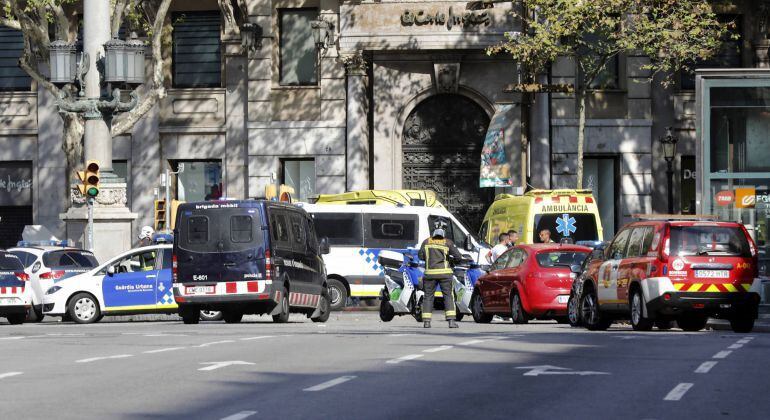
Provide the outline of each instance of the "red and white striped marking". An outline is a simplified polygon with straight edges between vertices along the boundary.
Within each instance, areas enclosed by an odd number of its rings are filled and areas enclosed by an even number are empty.
[[[214,284],[214,293],[198,294],[187,294],[187,287],[198,286],[197,284],[184,284],[178,283],[174,285],[179,296],[202,296],[225,295],[242,294],[246,295],[263,293],[268,285],[273,282],[269,280],[257,280],[253,281],[245,281],[219,282]],[[200,286],[206,286],[211,284],[202,283]]]
[[[295,306],[316,307],[320,298],[320,295],[315,295],[302,293],[290,292],[289,301],[290,305]]]
[[[10,287],[0,287],[0,294],[4,295],[9,294],[23,294],[25,289],[23,286],[14,286]]]

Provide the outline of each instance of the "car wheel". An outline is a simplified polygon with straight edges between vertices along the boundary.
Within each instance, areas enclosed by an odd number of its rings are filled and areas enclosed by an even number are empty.
[[[26,316],[26,314],[10,314],[6,316],[6,317],[10,325],[18,325],[22,324],[25,320]]]
[[[737,333],[748,333],[752,331],[754,326],[755,320],[754,316],[752,311],[743,309],[729,319],[730,324],[733,331]]]
[[[637,331],[649,331],[652,329],[653,323],[650,319],[644,317],[643,312],[644,301],[641,290],[637,288],[632,291],[630,310],[632,328]]]
[[[520,296],[518,291],[514,291],[511,297],[511,316],[513,324],[526,324],[528,321],[528,316],[523,308]]]
[[[281,299],[278,303],[279,307],[279,312],[271,317],[275,323],[287,323],[289,319],[290,312],[289,301],[289,297],[287,289],[284,286],[281,290]]]
[[[345,307],[347,301],[348,295],[347,290],[342,282],[336,279],[327,279],[328,293],[329,293],[330,307],[332,311],[336,311],[340,310]]]
[[[389,322],[393,319],[395,315],[395,311],[386,295],[387,294],[383,288],[383,292],[381,293],[380,302],[379,314],[380,318],[383,322]]]
[[[593,291],[585,291],[580,300],[581,318],[583,323],[588,330],[595,331],[606,330],[610,326],[612,321],[606,318],[601,314],[596,297]]]
[[[328,291],[321,294],[319,303],[320,307],[319,316],[310,319],[315,322],[325,323],[328,319],[330,315],[331,309],[330,298],[329,300]]]
[[[471,310],[473,318],[476,323],[489,323],[493,320],[493,315],[485,313],[483,307],[483,303],[479,293],[475,293],[472,297],[471,302]]]
[[[68,307],[68,314],[73,321],[80,324],[86,324],[95,322],[99,320],[101,314],[98,302],[93,296],[87,293],[80,293],[71,298]]]
[[[222,315],[225,322],[226,323],[230,324],[235,323],[240,323],[242,320],[244,314],[242,312],[238,311],[222,311]]]
[[[183,321],[183,323],[189,325],[194,324],[198,324],[200,320],[201,311],[197,308],[199,307],[179,306],[178,312]]]
[[[201,321],[219,321],[223,319],[223,316],[221,311],[204,310],[201,310],[199,316]]]
[[[673,327],[673,322],[669,320],[656,320],[654,323],[655,327],[662,331],[669,330]]]
[[[44,317],[44,315],[42,311],[42,306],[40,305],[36,305],[38,306],[33,305],[28,313],[27,318],[26,316],[26,321],[29,322],[37,323],[42,321]]]
[[[581,325],[580,311],[577,297],[573,295],[570,295],[567,305],[568,309],[568,313],[567,317],[569,324],[573,327],[577,327]]]
[[[694,332],[702,330],[705,326],[707,322],[707,316],[698,314],[681,315],[677,320],[678,325],[682,330],[690,332]]]

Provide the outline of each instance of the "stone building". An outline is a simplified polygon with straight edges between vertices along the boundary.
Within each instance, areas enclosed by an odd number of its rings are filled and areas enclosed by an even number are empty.
[[[487,55],[484,49],[504,39],[503,33],[513,29],[509,2],[271,0],[245,0],[249,21],[257,26],[258,49],[244,49],[240,37],[227,32],[216,0],[172,3],[173,45],[169,52],[169,94],[134,127],[131,134],[114,140],[113,156],[116,173],[128,180],[127,206],[138,216],[133,222],[133,232],[153,222],[153,204],[163,171],[184,166],[184,171],[172,180],[174,198],[190,201],[221,197],[242,198],[263,196],[266,185],[278,182],[294,185],[301,200],[316,194],[368,188],[433,188],[444,202],[476,228],[495,191],[479,188],[480,151],[489,121],[503,105],[511,105],[514,118],[504,135],[519,139],[519,96],[502,91],[515,79],[516,67],[509,57]],[[590,94],[588,112],[585,185],[592,187],[602,208],[603,223],[608,237],[634,214],[666,211],[665,164],[658,141],[670,125],[680,140],[675,166],[676,211],[695,211],[697,138],[694,75],[676,75],[674,86],[664,89],[640,68],[646,58],[625,54],[609,65],[604,85]],[[54,101],[14,65],[19,51],[19,34],[3,28],[0,39],[6,46],[0,60],[0,235],[5,246],[14,243],[23,224],[42,224],[61,236],[67,235],[60,215],[68,210],[70,200],[66,162],[61,149],[61,124]],[[575,186],[577,122],[575,98],[562,94],[538,94],[531,113],[529,184],[540,189]],[[759,33],[764,2],[736,0],[718,9],[724,19],[736,21],[740,40],[727,42],[723,55],[703,66],[749,68],[767,65],[765,36]],[[568,59],[557,60],[547,77],[553,83],[573,83],[577,69]],[[329,48],[317,48],[311,22],[320,18],[331,24]],[[508,153],[519,155],[516,140]],[[511,172],[521,173],[516,158]]]

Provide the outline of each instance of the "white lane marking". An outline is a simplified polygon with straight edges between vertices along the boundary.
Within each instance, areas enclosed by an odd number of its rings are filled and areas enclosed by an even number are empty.
[[[180,337],[187,336],[187,334],[171,334],[161,333],[157,333],[155,334],[145,334],[142,336],[147,337]]]
[[[17,376],[23,374],[23,372],[6,372],[8,373],[4,373],[0,374],[0,379],[3,379],[9,377]]]
[[[164,348],[152,350],[150,350],[142,352],[142,353],[146,354],[150,354],[159,353],[177,350],[183,349],[186,347],[171,347],[167,348]]]
[[[460,343],[457,345],[463,346],[465,346],[477,344],[487,341],[485,340],[483,340],[475,339],[476,340],[472,340]]]
[[[454,347],[455,346],[449,345],[442,345],[442,346],[423,350],[423,352],[429,353],[433,353],[450,349]]]
[[[528,371],[522,374],[525,376],[555,375],[577,375],[581,376],[596,375],[607,375],[611,374],[607,372],[589,371],[577,371],[567,368],[549,365],[540,365],[538,366],[525,366],[515,368],[517,369],[527,369]]]
[[[356,378],[356,376],[342,376],[320,384],[304,389],[303,391],[311,391],[309,392],[319,391],[330,388],[337,385],[341,384]]]
[[[737,349],[742,348],[744,344],[740,343],[738,343],[728,346],[728,349]]]
[[[752,340],[747,339],[743,338],[745,339],[742,339],[736,342],[739,344],[744,344],[744,345],[749,343]]]
[[[47,336],[85,336],[85,334],[83,333],[48,333]]]
[[[11,336],[9,337],[0,337],[0,340],[15,340],[27,338],[24,336]]]
[[[241,361],[223,361],[219,362],[205,362],[199,364],[206,365],[211,365],[197,370],[201,371],[210,371],[229,366],[236,365],[253,365],[256,363]]]
[[[241,341],[248,341],[275,337],[273,336],[265,335],[267,336],[260,336],[250,337],[240,338]]]
[[[220,420],[242,420],[252,416],[258,412],[254,411],[241,411],[243,412],[236,413],[232,415],[223,418]]]
[[[390,337],[398,337],[407,336],[416,335],[412,333],[397,333],[395,334],[389,334]]]
[[[693,385],[693,383],[680,383],[675,387],[665,396],[664,401],[679,401],[684,395]]]
[[[123,354],[119,355],[107,356],[89,358],[77,360],[76,363],[88,363],[96,361],[111,359],[118,359],[132,357],[132,355],[128,354]]]
[[[706,361],[701,364],[694,372],[697,373],[707,373],[719,362],[715,361]]]
[[[723,359],[725,358],[733,352],[731,350],[727,350],[725,351],[721,351],[712,356],[713,359]]]
[[[400,357],[396,359],[389,360],[385,363],[392,364],[397,364],[402,362],[416,359],[420,358],[424,356],[423,354],[410,354],[412,355],[408,355]]]
[[[206,347],[218,344],[232,343],[235,341],[231,340],[220,340],[222,341],[217,341],[205,343],[199,345],[196,347]]]

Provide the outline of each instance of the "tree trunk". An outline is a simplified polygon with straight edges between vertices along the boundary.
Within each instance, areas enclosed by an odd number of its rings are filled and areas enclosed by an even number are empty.
[[[576,93],[578,101],[578,134],[577,157],[577,178],[576,189],[583,189],[583,160],[585,137],[586,115],[586,111],[585,100],[586,92],[581,90]]]
[[[76,178],[76,171],[83,166],[83,146],[84,124],[81,118],[76,113],[62,113],[61,115],[64,125],[63,130],[64,134],[62,144],[62,149],[66,158],[68,167],[67,169],[68,177],[67,186]]]

